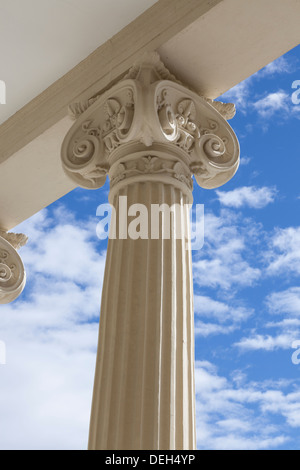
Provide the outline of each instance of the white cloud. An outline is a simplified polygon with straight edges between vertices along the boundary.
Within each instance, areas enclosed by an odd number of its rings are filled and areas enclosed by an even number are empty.
[[[252,158],[248,157],[245,156],[241,158],[240,161],[240,165],[245,166],[249,164],[251,160],[251,159]]]
[[[292,72],[293,68],[290,62],[284,57],[279,57],[279,58],[275,60],[266,66],[258,72],[255,74],[257,78],[260,78],[268,76],[277,74],[290,73]]]
[[[194,282],[201,287],[219,287],[227,291],[234,287],[251,285],[260,278],[261,272],[259,268],[251,266],[247,258],[250,242],[257,239],[259,229],[253,221],[249,223],[244,218],[242,225],[238,215],[229,210],[222,211],[220,218],[208,213],[205,214],[205,242],[202,250],[194,253],[193,268]]]
[[[266,66],[262,69],[223,94],[219,99],[235,103],[237,110],[242,112],[245,115],[249,109],[257,107],[259,112],[266,113],[268,117],[276,111],[276,105],[275,100],[280,100],[280,96],[276,97],[271,94],[255,103],[253,103],[252,96],[253,94],[251,89],[254,83],[262,78],[269,77],[279,74],[291,73],[294,69],[291,63],[284,57],[280,57]],[[286,96],[282,97],[282,101],[286,101]],[[280,90],[279,92],[272,94],[285,93]]]
[[[275,390],[269,390],[265,393],[263,398],[261,407],[263,412],[268,412],[281,414],[286,420],[289,426],[293,428],[300,428],[300,393],[299,389],[295,389],[297,390],[285,395],[281,391]]]
[[[256,350],[272,351],[280,349],[291,349],[293,341],[297,338],[297,333],[291,331],[290,334],[280,334],[274,337],[270,335],[262,335],[258,334],[247,338],[243,338],[238,342],[233,345],[244,351],[258,351]]]
[[[194,300],[195,311],[196,315],[204,317],[214,318],[218,319],[222,323],[223,323],[229,320],[232,320],[236,322],[244,321],[246,319],[251,315],[250,311],[242,307],[234,307],[227,303],[222,302],[214,300],[207,296],[195,295]]]
[[[300,338],[300,319],[294,318],[284,318],[283,320],[279,321],[271,321],[266,323],[266,328],[280,328],[281,331],[290,331],[294,330],[294,334],[296,328],[299,333],[298,335]]]
[[[206,337],[214,335],[227,335],[234,332],[238,327],[238,325],[233,323],[228,325],[214,323],[199,321],[201,320],[196,320],[195,325],[194,331],[196,337]]]
[[[252,186],[247,186],[243,187],[237,188],[231,191],[216,191],[218,197],[221,204],[230,207],[239,208],[247,206],[251,208],[260,209],[265,207],[269,204],[274,202],[276,195],[276,189],[271,187],[263,187],[259,188]]]
[[[289,95],[283,90],[279,90],[279,91],[271,93],[252,104],[262,118],[270,118],[276,113],[280,111],[289,112],[291,105],[291,100]]]
[[[233,258],[227,260],[227,264],[224,264],[225,260],[222,256],[216,259],[201,260],[197,261],[193,264],[193,268],[195,276],[195,281],[199,286],[218,287],[227,290],[233,287],[253,285],[261,276],[261,271],[257,268],[251,267],[248,262],[243,259],[240,253],[233,252]]]
[[[252,314],[252,310],[239,306],[233,305],[227,301],[227,303],[214,300],[206,296],[196,295],[194,297],[194,305],[196,318],[195,325],[195,335],[206,337],[210,335],[223,334],[229,334],[239,328],[242,322],[246,321]],[[210,321],[206,322],[208,318]]]
[[[231,381],[224,377],[218,375],[217,370],[211,363],[198,361],[196,365],[196,398],[197,420],[197,439],[198,449],[213,450],[260,450],[275,449],[289,441],[289,433],[290,429],[286,428],[286,434],[281,433],[282,426],[274,425],[274,414],[284,419],[289,427],[300,427],[299,412],[299,389],[290,393],[283,391],[287,384],[283,383],[273,384],[276,389],[272,388],[270,383],[258,383],[248,382],[244,373],[243,384]]]
[[[265,256],[268,264],[267,267],[267,273],[270,275],[289,274],[288,273],[300,275],[300,227],[289,227],[284,229],[277,229],[270,241],[270,247]]]
[[[278,292],[274,292],[268,295],[266,302],[270,312],[274,314],[282,314],[286,316],[289,315],[300,317],[300,287],[292,287],[284,291]]]
[[[266,298],[265,303],[269,312],[269,314],[279,316],[280,314],[283,318],[278,321],[267,322],[264,326],[264,328],[279,330],[277,334],[260,334],[252,333],[249,337],[245,337],[240,340],[234,345],[243,351],[273,351],[281,349],[284,350],[292,349],[292,345],[295,340],[299,340],[300,336],[300,287],[292,287],[284,291],[270,293]]]

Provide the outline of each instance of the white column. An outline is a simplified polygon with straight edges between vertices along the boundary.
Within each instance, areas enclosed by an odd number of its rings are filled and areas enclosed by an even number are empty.
[[[109,239],[101,307],[99,341],[91,418],[89,449],[127,450],[132,449],[195,449],[194,332],[193,309],[193,288],[190,246],[186,244],[189,233],[189,205],[192,201],[192,175],[203,188],[218,187],[230,179],[238,169],[239,147],[234,133],[224,118],[232,116],[233,106],[206,100],[178,82],[165,68],[156,54],[150,54],[132,68],[125,78],[103,95],[97,96],[86,102],[72,105],[71,110],[77,120],[65,139],[62,149],[62,161],[65,171],[78,185],[90,189],[99,188],[104,184],[108,173],[110,180],[110,202],[116,209],[116,239]],[[157,235],[153,223],[152,208],[163,204],[179,208],[169,236],[163,223]],[[135,215],[136,204],[142,204],[148,215],[147,236],[144,225],[139,237],[131,237],[130,226],[132,219],[127,214]]]
[[[169,167],[176,165],[177,159],[166,160],[153,150],[143,157],[139,152],[137,157],[143,166],[153,165],[152,173],[144,174],[145,182],[135,182],[135,175],[119,182],[119,189],[112,186],[111,204],[116,208],[117,221],[124,219],[121,229],[124,235],[128,234],[127,209],[138,203],[148,210],[147,224],[149,228],[147,239],[119,239],[119,222],[117,226],[117,239],[109,240],[102,298],[98,354],[96,371],[89,444],[89,449],[195,449],[194,337],[191,254],[187,246],[186,228],[189,223],[189,204],[191,200],[191,189],[187,186],[182,189],[182,184],[170,173],[159,172],[165,164],[169,163]],[[151,239],[151,233],[156,231],[156,219],[151,221],[151,208],[165,204],[167,208],[177,208],[176,220],[171,217],[172,224],[169,238],[168,211],[165,212],[166,223],[160,223],[158,239]]]

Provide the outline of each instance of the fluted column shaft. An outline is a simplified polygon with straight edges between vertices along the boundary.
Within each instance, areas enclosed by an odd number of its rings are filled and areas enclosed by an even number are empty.
[[[191,254],[186,245],[187,239],[183,236],[189,225],[189,202],[186,195],[172,185],[158,182],[137,182],[124,187],[114,196],[113,205],[116,209],[117,221],[127,215],[120,213],[119,196],[127,197],[128,208],[137,203],[142,204],[149,210],[149,239],[129,239],[109,239],[102,297],[99,339],[89,445],[89,449],[195,449],[194,335]],[[153,204],[165,204],[169,207],[180,207],[177,222],[172,218],[170,237],[163,233],[165,225],[162,220],[158,239],[151,239],[151,208]],[[178,235],[178,223],[183,231]]]

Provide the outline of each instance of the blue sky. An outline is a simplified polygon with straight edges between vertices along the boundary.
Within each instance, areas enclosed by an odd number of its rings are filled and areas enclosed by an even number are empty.
[[[205,204],[205,242],[202,250],[193,252],[193,265],[195,300],[196,388],[197,410],[197,444],[199,449],[300,449],[300,366],[292,363],[293,341],[300,340],[300,186],[300,158],[298,142],[300,121],[300,107],[292,103],[292,83],[300,78],[300,46],[226,93],[220,100],[236,103],[237,116],[230,122],[239,139],[241,147],[241,164],[237,174],[228,184],[217,190],[205,191],[195,184],[194,203]],[[29,244],[21,250],[28,277],[26,289],[19,299],[12,304],[0,307],[0,340],[6,342],[8,364],[0,366],[0,449],[86,449],[97,339],[101,290],[107,242],[98,240],[96,234],[98,205],[107,201],[109,185],[100,190],[93,192],[77,189],[16,228],[29,236]]]

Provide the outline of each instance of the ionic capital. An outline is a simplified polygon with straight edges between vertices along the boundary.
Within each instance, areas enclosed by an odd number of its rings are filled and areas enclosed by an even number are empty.
[[[165,67],[157,53],[145,55],[142,61],[135,65],[123,79],[102,95],[96,96],[85,102],[73,104],[70,108],[72,116],[76,121],[66,136],[62,148],[62,161],[65,172],[77,185],[89,189],[96,189],[104,185],[108,174],[111,181],[111,188],[123,181],[123,185],[135,181],[148,181],[152,179],[172,184],[182,183],[190,193],[192,187],[192,174],[201,187],[209,189],[218,187],[230,180],[237,170],[239,162],[239,144],[234,132],[226,120],[234,116],[234,105],[207,100],[180,83]]]
[[[22,292],[25,286],[26,280],[26,276],[22,260],[21,259],[16,250],[23,246],[27,241],[27,237],[21,234],[6,233],[6,232],[0,230],[0,304],[5,304],[14,301]]]

